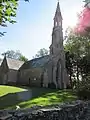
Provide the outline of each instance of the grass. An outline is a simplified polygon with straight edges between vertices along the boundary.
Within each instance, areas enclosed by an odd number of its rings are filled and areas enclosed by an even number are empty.
[[[29,101],[18,104],[21,106],[19,107],[26,107],[24,108],[30,107],[34,105],[40,105],[44,106],[48,105],[57,104],[61,103],[68,102],[72,101],[76,99],[76,96],[71,93],[70,91],[68,92],[58,90],[58,91],[53,92],[49,93],[45,93],[47,94],[41,96],[37,98],[35,98]]]
[[[9,93],[14,93],[23,91],[25,90],[17,87],[8,86],[4,86],[0,85],[0,97]]]
[[[32,89],[28,88],[29,89],[25,88],[21,88],[8,86],[0,86],[0,109],[14,108],[17,106],[15,105],[19,105],[22,108],[28,108],[34,105],[41,105],[43,106],[55,104],[59,104],[65,102],[69,102],[74,100],[77,99],[76,95],[70,90],[67,91],[63,90],[46,89],[44,88],[30,88]],[[17,93],[18,93],[22,94],[24,91],[28,90],[26,91],[30,90],[31,91],[30,94],[32,93],[32,95],[31,99],[25,100],[23,100],[19,99]]]

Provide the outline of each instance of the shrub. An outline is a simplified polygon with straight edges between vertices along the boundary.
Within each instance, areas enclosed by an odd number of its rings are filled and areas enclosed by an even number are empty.
[[[86,80],[84,80],[80,83],[79,88],[77,92],[79,98],[82,99],[86,99],[90,100],[90,76],[88,76],[84,79]]]

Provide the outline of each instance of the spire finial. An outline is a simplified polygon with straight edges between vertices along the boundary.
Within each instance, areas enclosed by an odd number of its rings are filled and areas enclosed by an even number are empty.
[[[6,58],[7,53],[5,51],[4,56]]]

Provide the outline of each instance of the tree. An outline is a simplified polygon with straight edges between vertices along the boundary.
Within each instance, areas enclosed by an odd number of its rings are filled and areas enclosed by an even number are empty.
[[[85,35],[77,34],[76,34],[72,32],[70,32],[67,38],[66,44],[65,45],[65,49],[68,53],[69,50],[69,54],[73,55],[73,59],[72,63],[73,65],[72,69],[73,67],[73,75],[75,75],[77,81],[77,85],[79,88],[80,78],[82,78],[82,80],[88,76],[90,71],[90,34]],[[68,66],[69,68],[70,64],[70,62]],[[68,59],[71,59],[72,60],[71,58]],[[70,71],[70,68],[69,69]]]
[[[22,54],[19,59],[20,60],[25,62],[29,60],[24,56]]]
[[[32,58],[37,58],[42,57],[49,54],[49,51],[47,49],[43,48],[39,50],[35,56],[35,57]]]
[[[90,3],[90,0],[85,0],[83,1],[87,4]]]
[[[25,61],[29,60],[19,52],[21,51],[17,51],[9,50],[6,52],[1,54],[4,56],[6,55],[6,57],[19,60],[27,62]]]
[[[16,17],[16,12],[18,5],[18,1],[20,0],[0,0],[0,26],[5,27],[7,26],[7,22],[12,23],[13,24],[17,22],[12,18]],[[3,32],[0,32],[0,36],[3,36],[5,32],[1,33]],[[30,1],[28,0],[22,0],[25,1]]]
[[[90,21],[90,0],[84,0],[85,4],[82,11],[79,13],[78,18],[78,24],[76,25],[75,32],[78,33],[84,34],[88,33],[88,30],[89,30],[90,33],[90,24],[89,25]],[[87,30],[88,27],[89,29]]]
[[[65,54],[66,66],[67,71],[69,76],[70,84],[70,86],[73,90],[73,85],[74,87],[72,78],[73,74],[73,63],[74,59],[72,58],[74,58],[73,54],[72,54],[68,51],[66,51]]]

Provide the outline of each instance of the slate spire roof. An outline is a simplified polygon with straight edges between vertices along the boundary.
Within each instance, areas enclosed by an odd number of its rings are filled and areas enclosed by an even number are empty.
[[[62,20],[62,14],[61,13],[59,1],[58,1],[56,10],[54,20],[57,15],[61,17]]]

